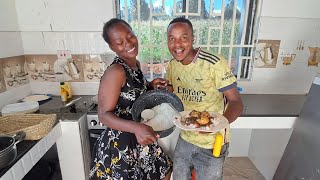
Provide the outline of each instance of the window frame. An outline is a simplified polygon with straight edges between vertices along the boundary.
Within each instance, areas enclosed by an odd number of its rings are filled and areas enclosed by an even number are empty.
[[[244,30],[246,32],[241,35],[241,39],[238,45],[233,43],[233,36],[231,36],[230,45],[221,45],[221,39],[223,28],[220,31],[220,42],[218,46],[218,50],[216,53],[222,54],[221,52],[222,48],[228,48],[229,50],[228,57],[224,56],[228,61],[230,68],[232,59],[233,49],[238,49],[234,60],[237,64],[233,70],[234,73],[238,80],[247,80],[247,81],[252,79],[253,69],[254,53],[256,44],[256,40],[258,27],[258,21],[260,13],[261,1],[262,0],[234,0],[233,17],[232,22],[233,24],[232,29],[232,33],[234,33],[236,13],[237,9],[237,2],[240,1],[247,2],[243,3],[246,9],[241,9],[246,12],[246,16],[244,20],[246,28],[242,29],[241,34]],[[141,59],[142,49],[145,48],[151,48],[150,56],[153,57],[154,51],[153,53],[154,48],[162,48],[161,64],[162,66],[161,77],[165,77],[165,62],[171,59],[165,59],[163,51],[167,48],[167,42],[166,37],[162,37],[162,42],[160,45],[150,44],[148,45],[141,43],[141,37],[139,36],[141,33],[141,26],[138,25],[137,34],[139,42],[139,53],[138,58]],[[188,10],[189,0],[182,0],[184,12],[182,13],[174,13],[172,18],[180,16],[185,16],[187,19],[190,16],[199,16],[201,8],[201,0],[198,0],[198,13],[189,13]],[[114,0],[115,10],[115,16],[122,19],[126,20],[130,24],[131,24],[128,20],[128,13],[125,13],[125,18],[121,17],[121,11],[120,0]],[[152,18],[156,16],[161,16],[165,14],[163,13],[152,14],[152,8],[148,8],[150,9],[150,15],[149,19],[150,25],[150,32],[155,29],[166,30],[166,26],[163,28],[152,25]],[[153,70],[155,65],[152,57],[151,60],[148,64],[148,67],[150,67],[150,74],[143,73],[148,77],[146,78],[150,80],[156,77]],[[212,7],[214,0],[210,0],[209,17],[218,15],[224,18],[224,11],[221,7],[221,13],[214,13]],[[199,44],[199,39],[201,38],[196,38],[194,45],[194,47],[200,47],[204,49],[209,49],[209,47],[216,47],[211,45],[208,46]],[[123,0],[125,5],[125,9],[128,10],[128,3],[130,3],[130,0]],[[173,11],[177,10],[176,9],[176,4],[177,0],[173,0],[174,7]],[[135,11],[140,12],[140,6],[137,6]],[[226,0],[222,0],[222,7],[226,8],[224,4]],[[164,4],[165,0],[162,0],[162,7],[164,10]],[[136,18],[141,19],[139,12]],[[152,0],[145,0],[149,1],[149,5],[152,4]],[[210,34],[210,30],[215,29],[210,27],[208,35]],[[195,37],[200,37],[199,34],[195,34]],[[140,0],[136,0],[137,4],[141,2]],[[152,37],[150,34],[150,38],[152,41]],[[210,36],[207,38],[210,39]],[[224,19],[220,20],[223,21]]]

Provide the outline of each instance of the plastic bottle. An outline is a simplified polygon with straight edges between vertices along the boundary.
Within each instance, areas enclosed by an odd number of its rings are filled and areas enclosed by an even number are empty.
[[[66,100],[72,97],[71,90],[69,84],[66,82],[60,82],[60,94],[63,101],[65,101],[63,100],[68,101]],[[65,96],[67,97],[64,97]]]
[[[62,101],[65,102],[67,101],[68,97],[66,96],[68,96],[66,91],[62,88],[60,92],[61,98]]]
[[[213,156],[216,157],[220,157],[220,155],[222,147],[223,141],[223,137],[221,133],[219,132],[217,133],[216,134],[214,143],[213,152]]]
[[[69,82],[64,82],[66,87],[66,89],[68,93],[68,98],[69,100],[72,96],[71,86],[70,86]]]

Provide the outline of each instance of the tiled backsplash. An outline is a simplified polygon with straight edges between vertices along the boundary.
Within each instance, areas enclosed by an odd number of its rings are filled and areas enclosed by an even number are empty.
[[[113,62],[114,54],[109,54],[96,55],[90,54],[80,55],[78,54],[72,55],[72,59],[58,59],[56,55],[30,55],[2,58],[0,60],[0,93],[4,92],[18,86],[32,82],[39,85],[40,82],[59,82],[63,81],[74,82],[99,82],[106,68]]]
[[[15,57],[11,57],[3,59],[0,59],[0,63],[2,64],[1,69],[2,73],[0,74],[2,75],[1,79],[4,79],[5,86],[6,90],[9,90],[25,84],[29,83],[29,79],[28,78],[27,73],[24,67],[25,67],[25,56],[17,56]]]

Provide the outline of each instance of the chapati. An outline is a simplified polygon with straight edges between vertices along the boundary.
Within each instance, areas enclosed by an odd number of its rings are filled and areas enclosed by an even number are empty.
[[[175,118],[179,118],[181,117],[179,113],[168,103],[163,103],[161,104],[156,106],[151,109],[154,111],[155,115],[153,118],[145,122],[144,123],[152,127],[154,131],[162,131],[170,128],[175,125],[173,123],[173,122]]]
[[[28,96],[21,100],[25,102],[33,101],[37,102],[49,99],[50,97],[46,95],[42,94],[37,94],[39,95],[34,95]]]

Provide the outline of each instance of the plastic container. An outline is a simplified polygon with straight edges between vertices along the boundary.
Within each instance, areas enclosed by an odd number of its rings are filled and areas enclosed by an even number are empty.
[[[216,157],[220,157],[220,155],[223,143],[223,137],[221,133],[219,132],[217,133],[216,134],[215,141],[214,141],[213,156]]]
[[[70,82],[64,82],[66,87],[66,89],[68,93],[68,99],[72,97],[72,94],[71,87],[69,83]]]
[[[71,90],[70,86],[68,82],[60,82],[60,94],[63,101],[64,101],[64,96],[66,96],[66,100],[71,98],[72,96]]]
[[[61,97],[61,99],[64,103],[65,102],[68,100],[68,95],[66,91],[62,88],[60,93]]]

